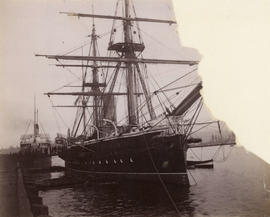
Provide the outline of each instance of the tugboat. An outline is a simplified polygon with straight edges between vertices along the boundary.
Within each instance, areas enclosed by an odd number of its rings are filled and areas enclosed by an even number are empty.
[[[144,58],[143,53],[147,45],[143,41],[139,24],[143,22],[154,23],[162,25],[172,25],[177,23],[173,20],[167,20],[137,17],[133,1],[129,0],[117,1],[114,15],[89,14],[65,12],[60,12],[69,16],[88,18],[93,19],[90,37],[90,46],[88,55],[53,55],[35,54],[39,56],[57,60],[56,66],[66,68],[82,68],[82,80],[79,86],[68,86],[72,87],[79,87],[80,91],[51,92],[45,93],[48,97],[56,95],[73,97],[77,97],[73,105],[60,105],[55,107],[67,107],[76,108],[77,112],[72,129],[68,129],[67,137],[59,136],[56,141],[66,147],[59,155],[65,162],[67,171],[99,179],[148,181],[149,182],[163,182],[167,184],[189,185],[186,155],[188,144],[201,142],[201,138],[191,138],[191,132],[202,107],[202,101],[200,93],[202,86],[201,82],[193,83],[188,83],[181,87],[176,87],[169,89],[170,85],[196,71],[199,60],[182,59],[176,60]],[[163,86],[158,85],[155,90],[149,88],[149,81],[147,69],[148,64],[162,65],[167,64],[184,65],[187,71],[178,78]],[[112,26],[107,50],[109,56],[99,56],[97,40],[101,37],[96,33],[96,26],[94,22],[99,19],[112,20]],[[177,106],[171,104],[166,91],[175,91],[175,96],[179,96],[179,88],[189,88],[188,92],[183,96]],[[161,95],[166,96],[165,100],[161,101]],[[128,115],[123,114],[126,108]],[[118,118],[119,114],[125,117]]]

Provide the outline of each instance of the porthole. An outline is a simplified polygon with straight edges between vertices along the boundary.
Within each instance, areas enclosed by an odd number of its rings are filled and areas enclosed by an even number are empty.
[[[123,163],[123,161],[124,160],[120,159],[120,163]]]
[[[103,162],[99,161],[99,165],[100,164]]]
[[[162,164],[163,169],[164,168],[167,168],[169,165],[169,161],[164,161]]]
[[[129,159],[132,164],[134,161],[130,156],[130,159]]]
[[[170,149],[173,148],[174,148],[175,144],[176,143],[171,143],[169,147]]]
[[[114,165],[115,164],[118,162],[116,160],[112,160],[114,161]]]
[[[106,161],[105,161],[107,165],[108,163],[107,159]]]
[[[93,165],[95,165],[95,161],[93,161]]]

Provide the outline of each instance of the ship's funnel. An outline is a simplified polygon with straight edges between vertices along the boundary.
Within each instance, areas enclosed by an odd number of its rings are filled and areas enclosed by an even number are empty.
[[[104,104],[106,108],[104,108],[104,112],[103,117],[106,119],[108,119],[114,122],[118,121],[117,120],[116,110],[116,106],[115,97],[113,96],[104,96]]]
[[[39,135],[39,126],[36,122],[36,124],[34,124],[34,134],[35,136]]]

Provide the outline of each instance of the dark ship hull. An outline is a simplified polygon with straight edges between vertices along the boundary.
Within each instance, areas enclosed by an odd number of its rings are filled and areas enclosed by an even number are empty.
[[[60,154],[60,157],[66,162],[66,168],[68,172],[84,174],[94,179],[119,180],[126,180],[126,179],[138,181],[160,182],[161,180],[165,183],[170,184],[185,185],[189,185],[186,167],[186,144],[187,142],[182,135],[164,135],[160,132],[150,132],[146,133],[134,133],[134,135],[124,135],[91,142],[87,145],[82,146],[78,145],[73,145]]]

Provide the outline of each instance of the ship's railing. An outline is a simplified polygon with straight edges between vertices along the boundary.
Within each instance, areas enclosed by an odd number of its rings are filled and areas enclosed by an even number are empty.
[[[35,136],[34,134],[25,134],[20,137],[21,140],[30,139],[34,138],[34,137],[42,139],[50,139],[50,138],[49,134],[39,134]]]
[[[35,141],[36,144],[40,144],[51,143],[51,140],[46,138],[47,139],[43,138],[45,139],[36,138],[36,140],[33,139],[35,138],[32,138],[28,139],[21,139],[20,144],[30,143],[34,143]]]
[[[104,123],[105,122],[111,123],[114,128],[114,132],[115,130],[114,134],[117,135],[118,135],[118,130],[116,124],[112,121],[108,119],[103,119]]]

